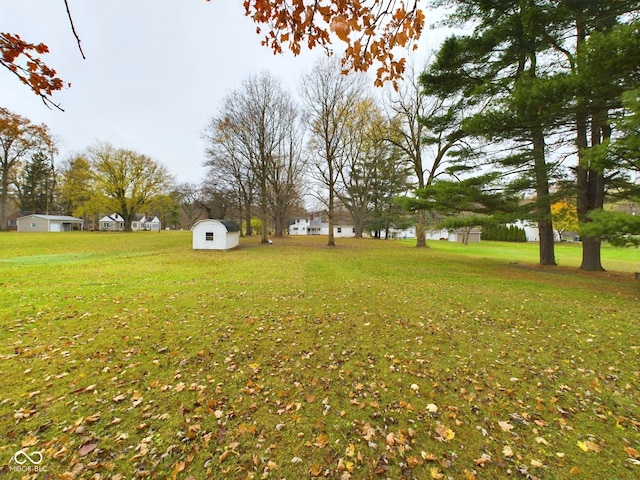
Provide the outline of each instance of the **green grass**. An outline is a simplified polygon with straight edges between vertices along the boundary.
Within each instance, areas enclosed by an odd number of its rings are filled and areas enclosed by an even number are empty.
[[[558,267],[537,267],[537,246],[487,242],[466,246],[430,241],[430,249],[416,249],[410,241],[337,240],[337,248],[325,247],[326,238],[284,238],[264,247],[254,239],[242,239],[240,249],[226,252],[192,251],[190,232],[108,234],[90,233],[0,234],[0,472],[4,477],[67,478],[354,478],[449,478],[634,479],[640,476],[636,455],[640,448],[640,338],[640,285],[631,272],[638,271],[638,250],[603,248],[604,273],[579,272],[580,248],[570,244],[557,246]],[[18,470],[13,455],[20,450],[42,453],[41,472]]]

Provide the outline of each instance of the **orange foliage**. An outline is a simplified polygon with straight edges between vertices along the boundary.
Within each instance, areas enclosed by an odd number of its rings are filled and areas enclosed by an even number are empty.
[[[29,43],[21,39],[18,34],[0,33],[0,64],[12,72],[37,95],[41,97],[45,104],[61,108],[52,102],[49,97],[56,91],[62,89],[64,85],[63,81],[56,76],[56,71],[47,66],[38,56],[48,53],[48,47],[42,43],[37,44]]]
[[[404,48],[412,44],[416,49],[415,41],[421,36],[425,19],[423,11],[418,8],[418,0],[408,2],[361,0],[292,0],[286,1],[244,0],[245,14],[258,24],[257,32],[262,34],[262,28],[267,29],[262,42],[276,53],[282,53],[284,46],[297,55],[304,44],[310,49],[320,46],[329,51],[333,34],[347,45],[342,62],[345,71],[365,71],[375,63],[380,65],[377,71],[376,85],[381,85],[386,81],[396,82],[404,72],[405,64],[404,58],[395,59],[392,50],[397,47]]]

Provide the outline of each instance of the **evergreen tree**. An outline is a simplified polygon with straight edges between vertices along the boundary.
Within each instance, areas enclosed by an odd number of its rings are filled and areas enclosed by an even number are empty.
[[[24,166],[18,181],[18,197],[21,210],[25,212],[50,214],[54,209],[55,170],[52,163],[47,155],[42,152],[37,152],[32,157]]]

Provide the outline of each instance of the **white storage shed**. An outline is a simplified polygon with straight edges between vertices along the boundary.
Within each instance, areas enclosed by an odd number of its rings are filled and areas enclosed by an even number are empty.
[[[204,249],[225,250],[234,248],[239,246],[240,228],[235,222],[227,220],[205,219],[197,222],[191,227],[192,235],[192,244],[194,250]]]

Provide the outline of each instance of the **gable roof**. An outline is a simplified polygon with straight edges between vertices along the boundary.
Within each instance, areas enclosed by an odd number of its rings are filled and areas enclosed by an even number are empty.
[[[27,215],[19,218],[36,217],[52,221],[64,221],[79,222],[83,222],[83,220],[72,216],[57,215],[35,214],[30,214],[32,215]]]

